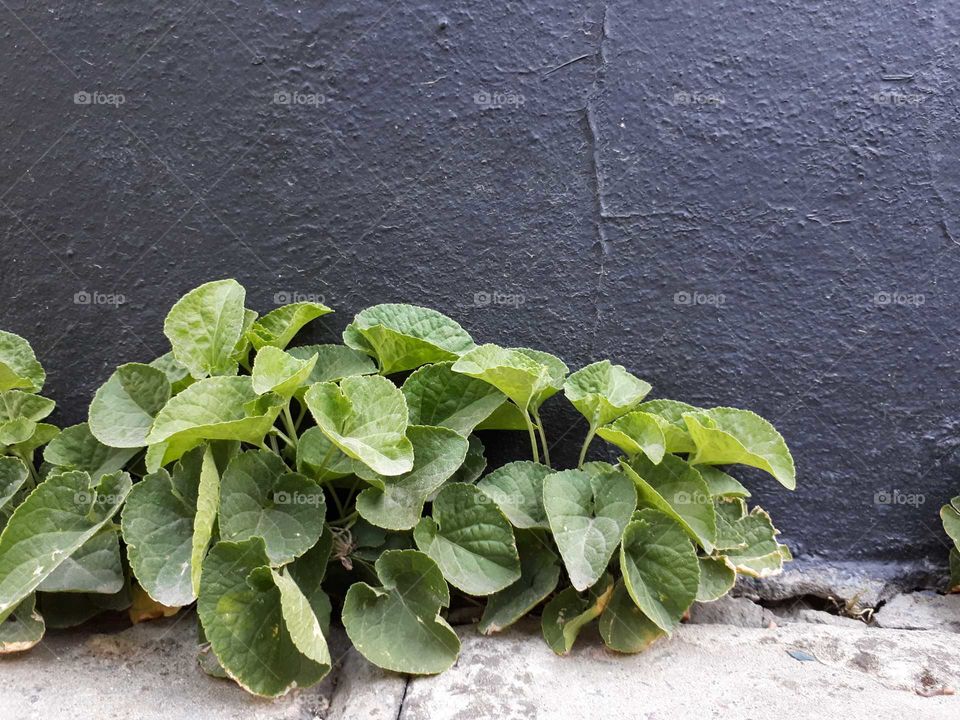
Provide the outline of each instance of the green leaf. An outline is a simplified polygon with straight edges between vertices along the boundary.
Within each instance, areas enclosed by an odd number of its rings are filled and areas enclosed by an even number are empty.
[[[776,540],[779,531],[774,527],[769,515],[758,506],[732,526],[740,541],[740,547],[725,550],[724,553],[740,574],[761,578],[772,576],[780,572],[784,561],[791,559],[787,548]]]
[[[526,420],[523,413],[520,409],[514,402],[508,400],[502,404],[486,419],[476,426],[475,430],[505,430],[526,431],[527,427]]]
[[[546,466],[532,461],[516,461],[507,464],[490,473],[477,483],[477,487],[496,503],[513,525],[518,528],[550,528],[544,506],[543,499],[545,478],[555,472]]]
[[[342,618],[347,634],[355,647],[367,660],[384,669],[411,674],[436,674],[451,667],[459,654],[460,642],[455,632],[439,614],[440,608],[449,606],[449,591],[439,568],[426,554],[412,550],[392,550],[384,552],[376,562],[375,568],[382,587],[375,588],[365,583],[356,583],[349,588],[344,603]]]
[[[447,581],[467,594],[481,596],[492,594],[510,585],[520,577],[520,561],[512,528],[500,510],[477,487],[466,484],[448,484],[441,489],[433,503],[432,516],[422,518],[413,533],[417,546],[437,563]]]
[[[451,361],[421,367],[410,375],[401,387],[409,409],[411,424],[440,426],[449,428],[466,437],[506,400],[504,394],[485,382],[453,371]]]
[[[697,602],[709,602],[714,601],[724,596],[733,588],[736,578],[736,568],[728,559],[722,556],[715,557],[698,557],[700,569],[699,583],[696,598]]]
[[[272,579],[280,593],[282,616],[293,643],[304,656],[325,668],[325,674],[329,671],[332,664],[328,647],[321,624],[311,604],[292,577],[284,571],[271,570]]]
[[[171,395],[175,395],[194,382],[194,378],[190,374],[186,367],[178,362],[171,351],[151,361],[149,365],[163,372],[169,382],[171,389]]]
[[[45,629],[44,619],[36,610],[36,594],[31,594],[22,600],[13,612],[4,620],[0,624],[0,656],[26,651],[38,644],[44,635]]]
[[[172,308],[164,321],[164,333],[169,339],[175,359],[188,369],[193,377],[198,379],[213,375],[234,375],[237,371],[237,362],[234,355],[243,335],[246,316],[244,305],[245,289],[234,280],[228,279],[204,284],[187,293]]]
[[[612,423],[598,428],[597,433],[600,437],[621,449],[629,456],[641,454],[645,455],[654,463],[659,463],[666,452],[666,441],[661,424],[657,417],[640,411],[633,411],[619,418]]]
[[[573,587],[567,588],[556,595],[545,606],[541,623],[542,632],[547,643],[557,655],[566,655],[571,650],[579,634],[584,627],[602,614],[610,601],[614,590],[614,584],[611,576],[607,574],[582,597]]]
[[[124,587],[120,592],[110,595],[91,593],[37,593],[37,606],[44,619],[47,629],[64,629],[76,627],[105,612],[122,612],[131,607],[131,595],[129,582],[125,582]]]
[[[103,528],[89,539],[52,571],[36,589],[40,592],[84,592],[104,594],[115,594],[124,588],[124,577],[120,554],[119,535],[115,527],[111,525]]]
[[[375,486],[361,491],[356,501],[356,508],[360,515],[373,525],[390,530],[406,530],[414,528],[421,516],[424,503],[463,464],[468,448],[468,441],[450,428],[412,425],[408,429],[407,436],[413,445],[414,463],[411,470],[398,476],[385,476],[372,473],[365,468],[358,468],[358,475]]]
[[[620,365],[614,365],[607,359],[587,366],[570,375],[564,384],[564,392],[567,398],[588,421],[593,428],[608,424],[624,415],[637,406],[649,392],[651,388],[650,384],[637,378]]]
[[[321,482],[338,479],[352,475],[358,464],[334,445],[319,427],[311,427],[302,434],[297,445],[297,456],[296,460],[298,472],[305,474]]]
[[[306,404],[321,430],[346,455],[363,463],[372,470],[383,475],[398,475],[409,471],[413,466],[413,448],[406,436],[408,412],[403,393],[385,378],[377,376],[343,378],[339,387],[332,383],[318,383],[310,387],[305,395]]]
[[[621,466],[637,487],[641,506],[654,508],[663,512],[679,523],[684,530],[709,553],[713,551],[717,537],[717,525],[713,498],[706,483],[696,469],[683,460],[673,455],[663,457],[661,464],[655,465],[644,456],[637,456],[629,461],[621,461]]]
[[[600,618],[599,625],[600,634],[605,644],[614,651],[631,654],[642,652],[658,639],[664,637],[666,633],[649,619],[635,604],[627,591],[624,581],[621,579],[616,582],[611,599]]]
[[[247,334],[255,350],[260,351],[263,347],[270,346],[283,350],[303,327],[313,320],[333,312],[331,308],[319,303],[311,302],[299,302],[276,308],[254,322],[251,328]]]
[[[157,454],[148,454],[148,470],[153,471],[180,457],[187,451],[207,440],[235,440],[259,445],[279,414],[283,399],[273,394],[258,397],[249,376],[208,378],[194,383],[172,398],[158,414],[148,439],[150,446],[159,446]]]
[[[27,440],[11,445],[7,447],[7,452],[24,460],[24,462],[29,464],[33,462],[33,455],[35,450],[48,443],[60,435],[60,430],[55,426],[44,423],[37,423],[33,433]]]
[[[211,447],[208,445],[204,451],[197,490],[196,511],[191,542],[190,564],[191,568],[191,586],[194,594],[198,595],[202,581],[201,577],[204,559],[213,536],[214,529],[219,509],[220,483],[220,476]]]
[[[460,467],[449,479],[452,482],[473,483],[481,476],[487,465],[484,446],[477,436],[471,434],[468,439],[468,448],[466,456]]]
[[[17,507],[0,536],[0,620],[5,619],[24,598],[28,595],[68,557],[98,532],[116,513],[131,488],[131,477],[125,473],[105,474],[96,485],[85,471],[67,471],[50,475]]]
[[[375,357],[379,362],[381,373],[388,374],[414,369],[425,364],[453,360],[474,347],[473,339],[458,323],[437,311],[417,306],[401,304],[381,304],[362,310],[344,331],[343,338],[346,345]]]
[[[29,475],[29,470],[20,459],[12,457],[0,457],[0,511],[8,504],[24,486]]]
[[[489,597],[478,626],[479,631],[484,634],[499,632],[522,618],[556,589],[562,568],[558,556],[544,533],[536,530],[519,530],[516,534],[516,542],[520,558],[521,574],[517,581]]]
[[[294,347],[287,349],[287,353],[298,359],[305,360],[315,355],[318,359],[307,381],[308,386],[319,382],[335,382],[347,377],[376,374],[378,369],[372,359],[366,354],[355,349],[336,344],[322,344]]]
[[[960,591],[960,549],[955,547],[950,550],[949,558],[950,578],[949,592],[955,593]]]
[[[685,413],[684,417],[690,434],[696,445],[696,451],[689,461],[694,464],[744,464],[764,470],[772,475],[786,488],[792,490],[796,488],[796,473],[793,459],[782,437],[769,422],[749,411],[731,408],[718,407],[703,411]]]
[[[0,393],[0,445],[12,445],[27,441],[32,437],[36,430],[38,422],[49,415],[55,407],[54,401],[40,396],[18,390],[8,390]]]
[[[534,349],[521,347],[514,349],[547,369],[548,382],[535,397],[531,403],[531,411],[534,411],[548,399],[563,389],[565,380],[569,371],[568,366],[559,358],[549,353]]]
[[[544,506],[549,523],[572,584],[576,590],[583,591],[596,583],[604,572],[637,505],[637,494],[632,482],[622,473],[615,470],[593,473],[582,470],[565,470],[547,476],[544,481],[543,494]]]
[[[107,447],[93,436],[86,422],[63,429],[46,447],[44,453],[44,460],[52,465],[65,469],[86,471],[95,478],[121,470],[137,452],[137,448],[117,448]]]
[[[627,590],[638,607],[657,626],[668,633],[673,631],[696,597],[699,584],[699,561],[689,538],[680,525],[664,513],[649,508],[640,511],[624,530],[621,548],[620,564]]]
[[[957,506],[960,505],[960,497],[953,499],[952,504],[945,505],[941,508],[940,515],[945,531],[958,547],[960,547],[960,511]]]
[[[697,407],[678,401],[662,399],[641,403],[636,409],[655,416],[660,423],[666,442],[666,453],[691,453],[696,449],[683,418],[684,413],[699,411]]]
[[[752,494],[740,482],[728,474],[711,465],[701,465],[696,468],[708,486],[710,494],[715,497],[732,498],[749,498]]]
[[[316,662],[301,652],[300,643],[310,649],[312,655],[320,654],[319,639],[310,637],[317,628],[302,602],[287,585],[287,606],[271,571],[262,539],[255,537],[240,543],[219,542],[212,548],[204,561],[197,609],[204,631],[219,662],[228,675],[248,691],[264,697],[277,697],[296,687],[305,688],[319,681],[328,673],[330,665]]]
[[[319,540],[312,548],[285,567],[289,574],[307,598],[317,617],[326,636],[329,628],[332,610],[330,599],[322,588],[322,584],[333,547],[333,536],[329,526],[325,526],[324,530]]]
[[[238,542],[257,536],[264,540],[268,557],[273,565],[282,565],[305,553],[318,541],[322,532],[326,511],[323,489],[315,482],[302,475],[290,472],[280,457],[266,450],[250,450],[234,457],[221,478],[220,488],[219,526],[222,540]]]
[[[145,446],[154,418],[171,396],[170,383],[163,371],[145,364],[129,363],[118,367],[105,384],[98,389],[90,405],[89,414],[89,428],[92,435],[105,445],[117,448],[139,448]]]
[[[252,382],[254,391],[259,394],[273,392],[285,398],[291,398],[297,390],[306,385],[317,361],[316,355],[306,359],[298,359],[276,347],[268,345],[257,352],[252,371]]]
[[[549,392],[553,385],[554,380],[548,367],[530,357],[520,349],[510,349],[491,344],[486,344],[474,348],[465,354],[453,364],[452,371],[471,377],[480,379],[496,388],[518,405],[522,411],[536,410],[543,395]]]
[[[746,548],[746,541],[741,535],[738,525],[739,521],[747,515],[747,507],[745,501],[740,498],[721,498],[714,498],[714,504],[717,527],[716,549],[723,551]]]
[[[0,392],[15,389],[23,390],[29,393],[38,392],[42,389],[45,381],[45,373],[40,363],[36,359],[34,352],[28,341],[16,334],[0,330]]]

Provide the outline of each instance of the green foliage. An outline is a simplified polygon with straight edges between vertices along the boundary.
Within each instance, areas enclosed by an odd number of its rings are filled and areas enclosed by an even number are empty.
[[[90,404],[89,421],[61,432],[44,422],[54,403],[38,396],[44,376],[25,340],[0,333],[0,652],[23,651],[37,642],[46,627],[69,627],[106,610],[126,610],[133,595],[175,608],[196,604],[200,625],[200,665],[210,674],[231,678],[253,694],[274,697],[321,680],[334,664],[327,641],[331,622],[340,622],[362,656],[388,670],[419,674],[438,673],[455,663],[461,643],[446,617],[475,606],[481,633],[496,633],[531,613],[539,613],[544,637],[555,653],[568,654],[582,631],[596,621],[605,645],[618,652],[638,652],[675,630],[693,601],[711,602],[729,592],[738,574],[763,577],[778,571],[789,557],[765,511],[745,505],[749,492],[720,465],[743,464],[761,468],[792,488],[796,472],[783,440],[769,424],[751,413],[725,408],[703,409],[671,400],[645,400],[651,385],[606,359],[573,372],[556,356],[537,350],[476,343],[455,320],[430,309],[397,304],[375,306],[358,314],[343,332],[344,344],[292,345],[304,325],[333,311],[315,302],[286,305],[259,316],[244,306],[246,292],[237,282],[223,279],[192,290],[172,308],[163,326],[171,350],[149,364],[125,363],[107,377]],[[541,408],[561,393],[587,421],[577,468],[554,469]],[[487,472],[483,432],[526,431],[531,454]],[[621,454],[617,463],[586,459],[597,436]],[[960,525],[960,507],[943,516],[951,529]],[[33,451],[47,443],[41,474]]]

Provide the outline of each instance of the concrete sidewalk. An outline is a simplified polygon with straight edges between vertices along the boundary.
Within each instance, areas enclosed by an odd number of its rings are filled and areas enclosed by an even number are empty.
[[[729,624],[688,624],[640,656],[623,656],[608,652],[591,632],[567,658],[556,657],[541,640],[535,622],[495,637],[480,637],[472,627],[459,628],[464,647],[457,665],[442,676],[410,679],[377,670],[351,650],[344,653],[335,671],[321,685],[272,702],[250,697],[230,682],[207,678],[195,664],[195,619],[191,616],[143,624],[112,635],[50,634],[43,644],[27,654],[0,659],[0,718],[7,720],[90,719],[315,720],[467,720],[529,718],[581,720],[599,715],[635,720],[713,718],[752,720],[834,718],[841,720],[891,720],[911,715],[928,720],[960,719],[960,695],[941,694],[960,687],[960,638],[948,621],[936,620],[941,630],[907,630],[870,627],[856,621],[826,616],[823,624],[803,622],[762,628],[751,625],[770,624],[766,609],[749,610],[745,600],[732,600],[710,616],[694,613],[695,623],[732,618]],[[949,598],[946,613],[960,613],[960,597]]]

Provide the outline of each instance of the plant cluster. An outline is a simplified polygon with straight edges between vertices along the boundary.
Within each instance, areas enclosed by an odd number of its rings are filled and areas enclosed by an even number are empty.
[[[955,545],[949,552],[949,565],[950,573],[949,592],[960,592],[960,496],[957,496],[941,508],[940,515],[946,532]]]
[[[39,422],[54,405],[38,395],[44,375],[24,339],[0,335],[0,387],[2,394],[0,502],[5,526],[0,537],[0,626],[3,651],[22,650],[39,640],[45,622],[61,627],[136,602],[144,615],[166,614],[196,603],[201,633],[200,664],[211,674],[228,676],[252,693],[271,697],[320,681],[334,664],[327,641],[335,608],[354,648],[379,667],[406,673],[439,673],[455,663],[461,642],[446,618],[452,605],[477,605],[480,631],[493,634],[540,607],[544,637],[555,653],[566,654],[586,625],[597,619],[604,643],[618,652],[637,652],[676,628],[694,601],[713,601],[732,589],[737,573],[761,578],[778,572],[790,555],[765,511],[747,506],[749,491],[719,466],[741,464],[763,469],[790,490],[795,487],[795,465],[780,434],[752,412],[724,407],[705,409],[670,400],[646,400],[651,385],[605,359],[571,373],[559,358],[538,350],[476,343],[458,323],[437,311],[409,305],[383,304],[361,311],[343,332],[343,344],[289,346],[304,325],[332,311],[321,303],[292,303],[260,316],[245,307],[245,289],[232,279],[200,285],[172,306],[163,326],[172,350],[151,363],[125,363],[96,391],[85,423],[58,431]],[[588,427],[577,468],[554,470],[540,408],[559,392],[585,417]],[[488,471],[478,430],[517,430],[529,436],[532,457]],[[597,436],[621,451],[618,464],[587,460],[588,450]],[[32,453],[47,441],[42,464],[36,469]]]

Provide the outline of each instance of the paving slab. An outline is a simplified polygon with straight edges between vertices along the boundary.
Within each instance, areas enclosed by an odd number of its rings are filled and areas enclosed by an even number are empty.
[[[878,627],[904,629],[942,630],[960,633],[960,594],[942,595],[931,592],[916,592],[896,596],[884,605],[874,616],[874,622]]]

